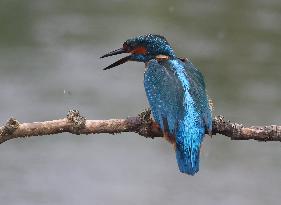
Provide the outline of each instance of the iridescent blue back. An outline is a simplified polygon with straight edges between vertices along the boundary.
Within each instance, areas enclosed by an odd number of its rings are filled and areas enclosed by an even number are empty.
[[[144,85],[149,103],[154,117],[156,121],[163,130],[164,128],[164,124],[163,119],[167,119],[169,133],[176,137],[176,153],[178,165],[181,172],[193,175],[199,170],[199,158],[201,143],[205,134],[206,130],[211,131],[212,127],[212,118],[207,95],[206,95],[204,79],[201,73],[194,66],[190,61],[184,62],[176,58],[174,59],[159,61],[153,59],[148,62],[146,71],[144,75]]]

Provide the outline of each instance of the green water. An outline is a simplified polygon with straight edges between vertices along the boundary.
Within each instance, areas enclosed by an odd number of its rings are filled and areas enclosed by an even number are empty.
[[[121,118],[135,115],[147,107],[143,84],[144,65],[137,63],[129,63],[106,72],[101,69],[120,57],[100,60],[99,56],[113,49],[119,48],[126,39],[138,35],[149,33],[163,34],[169,41],[179,56],[187,57],[204,72],[209,94],[215,103],[215,114],[223,114],[227,119],[250,125],[281,124],[281,57],[281,0],[266,0],[228,1],[222,0],[200,1],[129,1],[117,0],[113,1],[73,0],[0,0],[0,118],[2,123],[12,116],[23,122],[48,120],[64,117],[69,109],[76,108],[89,119]],[[161,139],[145,139],[135,134],[77,136],[66,134],[59,135],[12,140],[0,145],[0,196],[1,204],[68,204],[249,204],[279,204],[281,183],[281,150],[280,143],[247,141],[231,141],[223,135],[205,139],[202,152],[200,172],[194,177],[183,175],[178,172],[173,149]]]

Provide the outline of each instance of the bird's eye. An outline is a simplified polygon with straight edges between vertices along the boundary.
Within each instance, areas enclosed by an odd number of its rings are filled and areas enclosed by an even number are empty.
[[[123,43],[123,48],[126,48],[127,47],[127,43],[125,43],[127,42]]]
[[[124,44],[123,42],[123,48],[128,51],[130,50],[130,46],[125,42]]]

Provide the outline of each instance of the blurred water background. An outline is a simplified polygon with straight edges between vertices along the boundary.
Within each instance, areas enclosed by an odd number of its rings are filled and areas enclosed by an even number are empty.
[[[204,74],[209,94],[215,103],[215,114],[223,114],[227,119],[251,125],[281,124],[281,69],[281,0],[221,0],[199,1],[193,0],[183,1],[137,1],[115,0],[104,1],[84,0],[0,0],[0,119],[2,124],[12,116],[23,122],[50,120],[64,117],[69,109],[77,109],[89,119],[123,118],[129,116],[134,116],[148,106],[143,87],[144,64],[136,63],[128,63],[106,72],[101,69],[121,56],[103,60],[98,59],[102,54],[120,47],[125,40],[133,36],[150,33],[162,34],[169,40],[179,56],[188,57]],[[78,136],[67,134],[11,140],[0,145],[0,204],[18,205],[59,204],[65,205],[84,204],[222,204],[280,204],[281,174],[281,148],[279,142],[232,141],[223,136],[207,137],[204,142],[201,158],[200,172],[195,177],[179,174],[173,150],[163,139],[146,139],[134,133],[115,135],[100,135]]]

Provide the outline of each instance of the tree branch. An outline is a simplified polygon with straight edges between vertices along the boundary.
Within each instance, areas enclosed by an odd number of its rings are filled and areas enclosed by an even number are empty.
[[[77,110],[70,110],[68,113],[66,118],[50,121],[26,123],[20,123],[14,118],[9,119],[5,125],[0,128],[0,144],[10,139],[35,136],[50,135],[66,132],[79,135],[82,134],[92,134],[107,133],[114,134],[124,132],[134,132],[140,135],[151,138],[158,137],[162,137],[162,133],[158,126],[151,118],[151,113],[149,109],[143,112],[136,117],[129,117],[125,119],[95,120],[86,120],[86,118],[81,116]],[[213,126],[212,135],[221,134],[231,138],[233,140],[247,140],[252,139],[260,141],[281,141],[281,126],[274,125],[266,126],[257,126],[245,127],[241,124],[225,121],[223,116],[218,116],[213,118]]]

